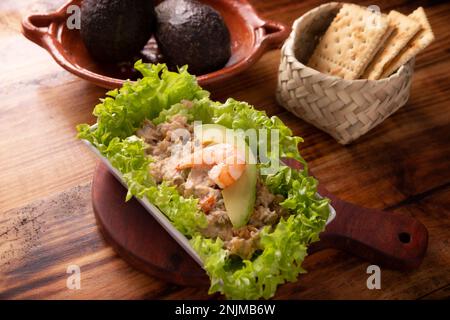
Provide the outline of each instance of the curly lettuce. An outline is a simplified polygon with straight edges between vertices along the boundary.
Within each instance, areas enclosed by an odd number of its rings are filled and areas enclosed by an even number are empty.
[[[168,108],[184,99],[189,100],[201,99],[210,96],[208,92],[203,90],[197,83],[195,76],[191,75],[187,72],[187,68],[182,68],[177,72],[170,72],[164,64],[153,65],[145,64],[141,61],[137,61],[134,68],[143,74],[143,78],[135,82],[126,82],[122,88],[107,92],[107,96],[94,108],[93,115],[97,117],[97,129],[90,131],[90,127],[87,125],[78,126],[78,130],[81,134],[81,137],[88,140],[95,145],[101,148],[106,147],[113,138],[123,139],[134,134],[137,129],[141,127],[142,123],[145,119],[153,119],[158,116],[161,111]]]
[[[318,239],[318,235],[323,229],[329,214],[328,200],[317,197],[317,181],[308,175],[307,165],[299,153],[298,144],[304,140],[293,135],[291,130],[277,117],[270,117],[246,103],[230,99],[223,103],[211,101],[208,93],[198,86],[196,79],[183,68],[176,72],[169,71],[165,65],[147,65],[138,61],[134,67],[143,74],[143,78],[134,83],[128,82],[120,89],[108,92],[106,97],[95,108],[93,113],[97,118],[97,126],[78,125],[78,137],[89,141],[121,172],[128,187],[127,200],[133,196],[146,198],[163,212],[177,229],[187,237],[204,262],[204,267],[211,279],[210,293],[219,292],[232,299],[247,299],[270,298],[275,294],[277,286],[287,281],[295,281],[299,273],[305,272],[301,265],[307,253],[307,246]],[[291,213],[274,227],[265,226],[260,234],[260,249],[251,260],[242,260],[233,256],[224,248],[222,240],[205,238],[198,230],[207,226],[206,216],[197,208],[198,200],[181,196],[176,188],[166,183],[156,184],[147,169],[152,160],[145,152],[145,142],[134,134],[146,118],[157,124],[168,121],[175,114],[183,114],[190,122],[217,123],[234,130],[261,129],[277,129],[279,133],[278,147],[275,155],[269,151],[268,159],[288,157],[303,163],[303,169],[298,171],[281,164],[274,173],[263,176],[263,181],[272,193],[283,195],[285,200],[280,204]],[[263,169],[268,163],[263,163],[258,166]]]
[[[329,214],[328,200],[318,198],[316,194],[317,181],[311,177],[303,176],[301,172],[283,166],[278,173],[265,177],[266,184],[273,193],[283,194],[286,198],[280,205],[293,213],[286,219],[282,218],[273,230],[268,226],[264,227],[261,233],[260,244],[263,250],[255,259],[242,261],[242,265],[235,267],[230,267],[231,261],[220,239],[215,240],[205,239],[198,235],[190,241],[193,246],[205,263],[205,268],[211,278],[210,293],[220,292],[233,299],[257,299],[262,297],[266,299],[272,297],[276,291],[277,286],[287,281],[295,281],[299,273],[305,272],[301,265],[307,253],[307,245],[318,240],[318,235],[323,229]]]

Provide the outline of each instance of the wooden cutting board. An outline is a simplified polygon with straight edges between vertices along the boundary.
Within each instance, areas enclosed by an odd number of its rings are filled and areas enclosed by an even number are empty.
[[[120,256],[136,268],[153,276],[175,284],[192,286],[209,284],[209,280],[205,272],[134,198],[128,202],[124,201],[127,191],[102,162],[98,164],[95,172],[92,187],[92,198],[95,215],[102,234]],[[320,235],[321,240],[311,245],[309,249],[310,254],[326,248],[333,248],[344,250],[382,267],[404,270],[415,268],[419,266],[426,252],[428,241],[428,230],[418,221],[407,214],[395,213],[359,207],[337,198],[321,187],[318,193],[331,199],[331,203],[337,213],[336,217]]]

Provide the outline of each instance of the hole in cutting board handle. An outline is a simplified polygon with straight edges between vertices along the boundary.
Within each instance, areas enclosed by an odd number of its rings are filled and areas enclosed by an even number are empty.
[[[398,234],[398,237],[400,241],[401,242],[405,244],[410,243],[411,239],[411,235],[409,233],[405,232],[402,232]]]

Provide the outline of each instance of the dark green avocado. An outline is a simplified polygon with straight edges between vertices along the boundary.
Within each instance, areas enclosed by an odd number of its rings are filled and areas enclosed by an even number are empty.
[[[176,67],[180,67],[187,64],[189,72],[196,75],[202,75],[220,69],[226,64],[230,57],[231,53],[230,36],[229,31],[220,14],[211,7],[193,0],[166,0],[157,6],[155,10],[157,18],[156,38],[160,49],[166,61],[172,68]]]
[[[80,33],[85,45],[92,57],[99,61],[106,62],[120,62],[129,59],[138,54],[150,38],[155,26],[154,9],[152,0],[83,0],[81,8],[81,26]]]

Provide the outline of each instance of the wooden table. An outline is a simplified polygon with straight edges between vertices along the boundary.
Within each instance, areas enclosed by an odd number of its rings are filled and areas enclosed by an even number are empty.
[[[59,6],[63,1],[29,1],[1,0],[0,5],[0,290],[0,298],[65,299],[141,299],[208,298],[206,287],[194,288],[171,285],[136,271],[119,258],[105,242],[97,229],[90,203],[90,183],[97,160],[75,137],[77,123],[93,123],[92,108],[105,91],[73,76],[58,66],[43,49],[26,40],[20,33],[20,18],[29,12],[50,10]],[[307,258],[304,264],[309,273],[301,276],[297,282],[281,286],[275,298],[282,299],[420,299],[448,298],[450,294],[450,54],[450,3],[391,0],[376,2],[384,10],[395,9],[407,14],[420,5],[424,5],[437,39],[417,60],[411,96],[408,104],[368,134],[350,146],[342,147],[327,135],[293,116],[277,105],[274,94],[280,50],[270,51],[253,67],[238,77],[214,89],[214,98],[222,100],[230,96],[250,103],[272,115],[277,114],[299,135],[305,138],[301,151],[321,183],[342,199],[364,206],[409,213],[427,226],[429,233],[428,253],[419,269],[409,272],[382,270],[382,290],[368,290],[366,286],[368,263],[345,253],[331,250],[322,251]],[[317,5],[319,1],[254,1],[261,16],[291,24],[295,18]],[[81,267],[81,290],[70,290],[66,288],[67,267],[73,263]],[[374,2],[364,1],[367,6]]]

